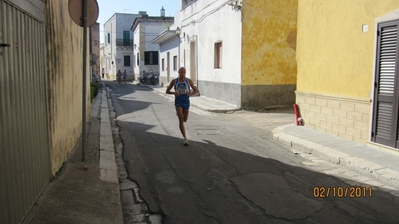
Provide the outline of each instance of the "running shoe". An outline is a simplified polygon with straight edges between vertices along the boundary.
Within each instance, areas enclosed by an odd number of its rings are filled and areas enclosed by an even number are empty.
[[[189,145],[187,137],[186,139],[185,137],[183,145],[186,146],[188,146]]]

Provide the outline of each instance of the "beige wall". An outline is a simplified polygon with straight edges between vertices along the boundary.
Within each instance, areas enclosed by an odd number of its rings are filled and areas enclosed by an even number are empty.
[[[82,128],[82,67],[83,29],[75,24],[71,19],[68,12],[68,1],[47,1],[46,17],[47,59],[49,113],[50,151],[51,168],[53,176],[58,171],[75,145],[81,134]],[[87,88],[87,115],[90,109],[89,92],[90,88]],[[89,64],[87,64],[87,75],[89,74]],[[89,83],[89,75],[86,82]]]

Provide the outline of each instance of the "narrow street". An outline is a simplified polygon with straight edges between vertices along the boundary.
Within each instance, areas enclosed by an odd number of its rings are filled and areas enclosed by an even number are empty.
[[[222,114],[210,113],[191,107],[188,121],[185,125],[190,145],[184,147],[172,98],[164,97],[144,86],[129,84],[120,84],[110,81],[104,81],[109,88],[123,144],[123,155],[129,178],[138,184],[141,196],[148,206],[151,213],[163,214],[163,223],[181,224],[194,223],[351,223],[398,223],[399,197],[390,193],[371,186],[367,186],[360,181],[365,178],[349,170],[314,158],[297,155],[293,151],[273,140],[271,132],[275,127],[293,122],[293,111],[264,112],[260,113],[244,111]],[[324,186],[330,194],[322,198],[324,190]],[[339,178],[328,174],[333,172],[341,174]]]

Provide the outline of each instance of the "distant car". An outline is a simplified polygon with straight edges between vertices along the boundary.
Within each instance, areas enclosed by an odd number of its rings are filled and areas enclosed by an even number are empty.
[[[97,75],[94,73],[92,73],[91,80],[91,82],[99,83],[99,79]]]

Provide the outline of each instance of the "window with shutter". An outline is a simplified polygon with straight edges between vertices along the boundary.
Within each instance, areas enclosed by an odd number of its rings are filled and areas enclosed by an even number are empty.
[[[159,51],[146,51],[145,53],[145,57],[144,59],[145,65],[159,65],[158,52]]]
[[[396,148],[399,146],[398,142],[399,138],[398,126],[398,84],[397,86],[398,78],[398,36],[399,19],[397,20],[378,24],[378,36],[377,41],[375,83],[373,111],[372,141]]]

